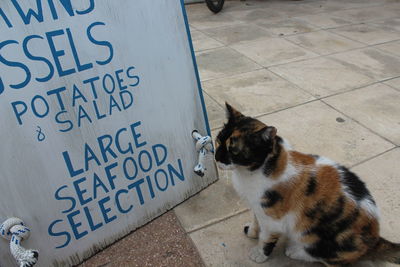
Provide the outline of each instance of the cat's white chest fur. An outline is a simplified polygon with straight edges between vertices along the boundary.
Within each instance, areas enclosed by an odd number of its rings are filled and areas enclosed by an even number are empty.
[[[243,200],[244,199],[256,216],[261,227],[262,228],[268,228],[268,232],[284,233],[289,234],[295,223],[293,214],[289,214],[278,220],[272,218],[266,214],[261,205],[261,200],[265,193],[274,186],[279,183],[286,182],[293,178],[297,174],[297,170],[292,165],[288,165],[283,175],[278,179],[272,179],[265,176],[262,172],[262,168],[253,172],[240,168],[240,167],[233,170],[232,181],[235,189]]]

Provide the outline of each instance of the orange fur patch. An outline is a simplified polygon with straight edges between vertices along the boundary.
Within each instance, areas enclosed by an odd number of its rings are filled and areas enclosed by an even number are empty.
[[[337,220],[347,220],[352,221],[349,228],[338,234],[335,241],[340,244],[348,242],[352,242],[357,249],[355,250],[338,252],[337,258],[329,259],[333,262],[353,263],[368,251],[373,244],[374,246],[379,237],[379,224],[377,220],[368,215],[365,211],[361,210],[353,200],[346,198],[342,189],[340,179],[340,175],[334,166],[324,165],[315,165],[315,158],[305,154],[290,151],[288,157],[284,157],[279,161],[276,173],[282,173],[288,161],[296,166],[300,166],[302,170],[297,176],[292,178],[289,182],[280,183],[270,189],[280,196],[280,199],[271,207],[264,208],[265,213],[275,219],[280,219],[289,212],[293,212],[297,218],[297,221],[295,230],[304,233],[313,227],[318,223],[318,218],[319,214],[328,214],[339,207],[339,204],[343,205],[342,211],[338,211]],[[302,236],[301,242],[311,245],[317,243],[320,238],[317,234],[310,233]],[[312,188],[312,194],[305,194]],[[312,216],[313,210],[317,212]],[[279,174],[273,177],[279,178]],[[338,202],[339,198],[344,201]]]
[[[296,165],[302,165],[304,166],[311,165],[315,164],[316,160],[315,158],[310,155],[305,154],[295,151],[291,151],[289,152],[292,162]]]
[[[276,179],[280,177],[278,176],[281,176],[285,170],[288,162],[288,154],[283,148],[281,152],[275,168],[271,175],[271,178],[275,178]]]

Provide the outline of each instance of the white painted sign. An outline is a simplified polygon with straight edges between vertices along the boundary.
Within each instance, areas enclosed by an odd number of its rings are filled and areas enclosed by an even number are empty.
[[[12,216],[20,217],[32,230],[31,238],[24,242],[25,247],[39,250],[39,266],[66,266],[80,262],[100,249],[171,208],[214,181],[217,176],[211,155],[208,160],[206,175],[202,178],[194,174],[193,169],[199,159],[191,133],[195,128],[203,135],[209,133],[208,125],[182,1],[162,0],[0,0],[0,132],[1,142],[0,165],[0,221]],[[7,242],[0,240],[0,266],[15,266],[14,260],[10,256]]]

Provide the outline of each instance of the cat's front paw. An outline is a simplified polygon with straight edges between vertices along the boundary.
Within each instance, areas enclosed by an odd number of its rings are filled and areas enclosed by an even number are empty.
[[[263,251],[263,249],[258,246],[256,246],[251,249],[249,253],[249,258],[253,261],[257,263],[261,263],[265,262],[268,258],[269,257],[265,255]]]
[[[258,239],[258,235],[259,233],[253,228],[251,223],[247,223],[247,225],[246,223],[243,230],[245,234],[248,238],[254,239]]]
[[[295,254],[295,248],[291,246],[288,246],[285,251],[285,255],[288,257],[293,259]]]

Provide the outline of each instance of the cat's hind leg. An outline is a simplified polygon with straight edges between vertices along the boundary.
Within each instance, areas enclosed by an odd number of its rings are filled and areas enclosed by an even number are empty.
[[[277,242],[278,242],[280,235],[278,234],[260,233],[259,242],[259,244],[251,249],[249,254],[249,258],[253,261],[257,263],[262,263],[266,261],[272,252],[275,247]]]
[[[246,236],[253,239],[257,239],[259,237],[260,227],[257,219],[255,215],[253,216],[253,220],[252,222],[245,225],[244,228],[244,232]]]

